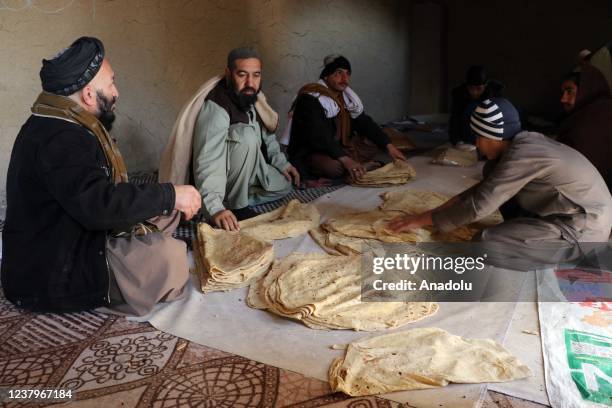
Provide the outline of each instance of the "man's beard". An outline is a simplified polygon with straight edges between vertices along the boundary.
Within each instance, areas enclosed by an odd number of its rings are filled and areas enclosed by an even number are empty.
[[[98,119],[102,124],[107,131],[109,131],[112,129],[112,125],[116,117],[112,109],[116,101],[116,97],[113,97],[112,100],[108,99],[100,90],[96,91],[98,106],[98,111],[96,115]]]
[[[239,91],[236,91],[236,85],[233,80],[230,79],[230,85],[233,90],[234,97],[236,103],[241,110],[245,111],[249,109],[257,100],[257,96],[261,89],[261,87],[256,90],[251,87],[246,87]],[[250,91],[253,93],[247,93],[244,91]]]
[[[240,91],[237,95],[239,106],[240,108],[244,109],[248,108],[253,105],[256,101],[257,99],[257,95],[258,91],[256,91],[252,88],[244,88],[244,89]],[[248,94],[243,91],[252,89],[253,93]]]

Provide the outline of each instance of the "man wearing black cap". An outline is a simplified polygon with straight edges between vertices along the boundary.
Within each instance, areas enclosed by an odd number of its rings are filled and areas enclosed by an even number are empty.
[[[324,67],[317,83],[308,84],[301,88],[293,106],[288,152],[291,160],[302,174],[312,178],[327,178],[334,179],[344,177],[359,178],[365,174],[370,163],[378,151],[387,152],[393,160],[405,160],[404,156],[390,141],[388,137],[364,110],[363,104],[358,96],[349,86],[351,74],[351,65],[345,57],[331,54],[324,59]]]
[[[53,59],[44,60],[40,74],[43,90],[31,108],[32,114],[23,126],[15,141],[8,170],[6,223],[3,230],[2,285],[6,297],[18,306],[35,311],[76,311],[105,306],[124,313],[145,314],[159,301],[173,299],[179,296],[189,276],[185,244],[170,237],[181,213],[189,220],[200,208],[200,194],[191,186],[175,186],[169,183],[136,185],[128,182],[125,164],[115,142],[108,132],[114,119],[114,109],[118,94],[112,69],[105,55],[103,44],[96,38],[82,37]]]
[[[411,230],[433,225],[436,229],[445,232],[481,219],[494,212],[512,198],[523,211],[513,217],[504,214],[504,223],[483,230],[479,239],[486,242],[503,243],[508,251],[527,249],[526,256],[539,256],[538,249],[569,247],[580,242],[607,242],[612,224],[612,198],[602,177],[591,163],[577,151],[538,133],[522,131],[518,113],[512,104],[504,98],[492,98],[481,102],[470,116],[470,127],[476,138],[476,147],[489,161],[490,166],[483,180],[438,208],[421,214],[398,218],[389,224],[389,228],[396,232]]]
[[[499,82],[495,80],[487,78],[487,74],[485,68],[480,65],[475,65],[469,67],[466,73],[465,82],[452,90],[451,115],[449,122],[449,136],[450,140],[454,145],[460,142],[465,143],[474,144],[475,139],[470,130],[469,123],[470,116],[475,107],[482,101],[492,97],[498,97],[502,95],[503,85]]]

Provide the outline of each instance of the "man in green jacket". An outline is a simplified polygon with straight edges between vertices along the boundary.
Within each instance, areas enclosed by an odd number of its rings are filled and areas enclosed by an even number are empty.
[[[254,105],[261,86],[261,60],[257,51],[251,48],[238,48],[229,52],[225,76],[208,95],[198,116],[194,130],[193,153],[193,172],[196,186],[202,195],[203,210],[216,226],[230,231],[239,229],[238,221],[256,215],[248,206],[275,200],[284,197],[292,190],[291,182],[298,186],[300,181],[299,173],[287,160],[281,151],[275,135],[268,132],[262,124]]]

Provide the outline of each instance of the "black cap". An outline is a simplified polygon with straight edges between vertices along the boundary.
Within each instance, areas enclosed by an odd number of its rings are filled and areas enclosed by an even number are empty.
[[[349,61],[344,56],[338,55],[333,55],[325,57],[324,62],[324,67],[320,75],[321,79],[333,73],[338,69],[345,69],[351,72],[351,66]]]

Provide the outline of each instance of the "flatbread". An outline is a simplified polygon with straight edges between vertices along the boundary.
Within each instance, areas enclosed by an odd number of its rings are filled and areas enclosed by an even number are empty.
[[[460,227],[452,231],[444,233],[437,231],[431,226],[412,231],[397,233],[388,230],[388,223],[399,216],[419,214],[437,207],[445,203],[449,197],[434,192],[411,190],[387,192],[380,195],[383,201],[378,210],[374,210],[343,214],[324,223],[320,227],[309,231],[312,238],[318,244],[328,253],[332,255],[347,255],[360,254],[366,252],[376,252],[380,246],[377,242],[392,243],[447,242],[468,242],[482,229],[502,222],[503,218],[498,211],[475,223]]]
[[[434,192],[429,191],[407,190],[402,191],[383,192],[380,196],[383,202],[379,207],[380,210],[387,211],[400,211],[409,215],[413,215],[422,213],[438,207],[446,202],[450,197]],[[497,209],[496,211],[484,218],[467,226],[461,227],[449,235],[449,238],[454,237],[460,240],[470,240],[473,235],[484,228],[499,224],[503,221],[503,217]],[[435,240],[439,240],[445,236],[438,235]]]
[[[398,233],[393,233],[387,230],[387,224],[392,220],[404,214],[398,211],[384,211],[374,210],[369,211],[345,214],[336,218],[331,219],[322,225],[323,229],[330,232],[335,232],[346,236],[358,238],[375,239],[382,242],[393,243],[398,243],[405,242],[409,243],[422,242],[429,242],[433,240],[430,230],[425,228],[414,231],[410,231]]]
[[[214,229],[206,223],[200,223],[197,227],[197,239],[194,244],[194,254],[196,269],[201,281],[201,288],[204,293],[215,291],[226,291],[237,288],[247,286],[254,280],[263,275],[269,268],[274,258],[274,249],[272,244],[255,238],[248,234],[236,231],[228,231],[221,229]]]
[[[324,230],[320,227],[309,230],[309,234],[314,241],[324,250],[329,254],[338,256],[345,255],[339,250],[335,248],[335,246],[328,245],[327,238],[330,233]]]
[[[351,396],[360,396],[380,394],[397,391],[443,387],[451,382],[458,383],[504,382],[524,378],[531,375],[530,369],[496,342],[488,339],[468,339],[453,335],[439,328],[418,328],[357,341],[349,344],[344,357],[335,359],[329,368],[329,380],[332,390],[341,391]]]
[[[379,207],[380,210],[389,211],[400,211],[409,215],[419,214],[437,207],[445,203],[450,198],[446,196],[435,192],[414,190],[404,190],[402,191],[395,191],[382,193],[380,196],[383,202]]]
[[[437,164],[449,166],[453,166],[466,167],[475,166],[478,161],[478,155],[476,150],[470,150],[458,149],[454,147],[449,147],[443,149],[432,161],[433,164]]]
[[[377,254],[384,252],[380,241],[372,239],[365,239],[348,236],[335,232],[326,231],[321,227],[309,231],[309,233],[316,243],[329,254],[341,256],[342,255],[352,255],[361,254],[366,252],[370,252]]]
[[[296,198],[284,206],[268,213],[263,214],[250,219],[244,220],[239,223],[241,232],[249,234],[261,240],[269,241],[294,237],[307,233],[311,229],[319,226],[320,215],[316,207],[312,204],[302,204]]]
[[[398,160],[377,169],[367,172],[362,178],[355,180],[351,180],[351,184],[355,186],[370,187],[382,187],[405,184],[416,177],[416,171],[410,164],[404,161]]]
[[[432,302],[361,302],[361,256],[332,256],[325,254],[306,254],[296,253],[282,259],[275,260],[268,274],[250,287],[246,303],[251,307],[268,310],[278,315],[302,321],[307,326],[314,329],[348,329],[370,331],[399,327],[405,324],[422,319],[435,313],[439,306]]]

